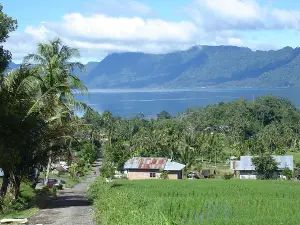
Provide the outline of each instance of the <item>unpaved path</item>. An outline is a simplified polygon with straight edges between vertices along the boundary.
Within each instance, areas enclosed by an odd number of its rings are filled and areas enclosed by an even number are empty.
[[[88,187],[99,173],[99,168],[101,164],[101,160],[97,160],[97,166],[93,169],[97,171],[96,175],[90,174],[85,181],[81,182],[70,189],[66,189],[60,192],[58,198],[49,200],[46,205],[46,208],[42,209],[31,218],[29,220],[29,224],[41,224],[64,225],[92,225],[96,223],[93,220],[93,215],[92,204],[87,198],[87,191]]]

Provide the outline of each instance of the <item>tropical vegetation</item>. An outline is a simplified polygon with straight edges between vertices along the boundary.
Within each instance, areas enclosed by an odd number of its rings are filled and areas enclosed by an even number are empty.
[[[300,112],[289,100],[278,98],[274,96],[267,96],[258,98],[251,102],[241,99],[227,103],[221,103],[195,109],[189,109],[175,117],[171,117],[165,112],[159,113],[157,119],[145,119],[142,114],[131,118],[122,118],[114,116],[106,110],[102,115],[94,114],[95,121],[103,121],[99,131],[106,135],[107,140],[102,147],[102,151],[105,171],[109,171],[108,166],[122,171],[124,163],[128,158],[136,156],[143,157],[166,157],[185,164],[187,169],[197,171],[201,168],[213,168],[220,169],[229,168],[229,162],[230,156],[252,155],[259,156],[255,159],[261,170],[257,172],[268,178],[270,171],[274,170],[275,166],[269,164],[270,168],[263,167],[270,162],[270,155],[298,154],[300,149],[300,128],[299,124]]]
[[[64,45],[58,37],[46,43],[40,43],[37,47],[37,53],[26,56],[21,66],[13,71],[6,71],[11,56],[10,52],[1,46],[0,57],[0,128],[0,166],[4,175],[1,183],[0,198],[0,212],[7,212],[5,203],[19,204],[24,198],[20,189],[23,183],[29,183],[33,189],[37,184],[41,167],[47,167],[46,182],[49,176],[51,161],[63,158],[72,162],[72,156],[77,156],[78,160],[77,164],[72,164],[77,175],[79,171],[86,171],[86,167],[90,166],[97,157],[99,146],[89,135],[93,135],[92,128],[86,120],[78,118],[76,114],[78,110],[89,112],[90,108],[86,104],[76,100],[74,94],[87,94],[87,89],[73,73],[75,69],[83,69],[83,65],[73,60],[80,56],[78,50]],[[8,37],[8,33],[16,29],[16,21],[4,14],[0,5],[0,19],[1,25],[0,42],[4,42]]]

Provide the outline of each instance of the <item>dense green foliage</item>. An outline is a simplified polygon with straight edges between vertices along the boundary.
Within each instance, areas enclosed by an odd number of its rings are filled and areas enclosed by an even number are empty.
[[[300,202],[299,183],[295,182],[239,180],[187,180],[183,181],[161,180],[135,181],[117,181],[111,184],[107,184],[101,180],[97,180],[92,186],[89,191],[91,197],[94,201],[94,206],[96,211],[95,216],[97,224],[129,225],[142,224],[234,224],[297,224],[300,218],[297,207]]]
[[[3,48],[2,43],[6,41],[6,40],[9,36],[9,33],[15,30],[17,26],[17,21],[6,15],[2,10],[3,10],[3,6],[0,4],[0,48],[0,74],[6,69],[11,59],[11,53]]]
[[[269,155],[261,155],[253,158],[252,161],[252,162],[255,167],[255,171],[259,179],[268,179],[272,178],[273,173],[277,170],[278,166],[278,164],[272,156],[268,154]]]
[[[299,48],[294,49],[289,47],[274,51],[253,51],[247,48],[236,47],[232,46],[196,46],[185,51],[180,51],[172,53],[155,55],[156,54],[132,53],[117,53],[109,55],[98,64],[87,76],[83,76],[84,83],[90,88],[130,88],[153,87],[167,87],[169,88],[188,87],[281,87],[300,86],[299,72],[300,68],[300,53]]]
[[[0,152],[1,156],[0,161],[0,166],[3,170],[4,174],[1,190],[1,198],[5,198],[8,188],[13,201],[19,198],[21,181],[32,181],[32,187],[35,187],[39,175],[38,171],[41,166],[48,166],[46,180],[48,177],[51,161],[60,158],[71,158],[73,144],[73,140],[82,145],[83,152],[79,154],[79,159],[84,160],[81,164],[89,163],[96,158],[97,147],[94,148],[95,141],[90,139],[89,143],[84,142],[85,137],[76,138],[83,129],[80,127],[85,121],[79,119],[73,112],[78,109],[85,110],[90,109],[87,105],[77,101],[74,97],[74,93],[86,93],[87,89],[81,82],[72,72],[76,68],[82,68],[82,64],[77,62],[68,62],[75,56],[79,56],[78,50],[69,47],[63,44],[60,39],[56,39],[47,43],[39,43],[37,54],[30,54],[25,59],[25,63],[15,70],[6,74],[0,81]],[[85,125],[86,129],[88,129],[89,125]]]
[[[135,156],[150,157],[167,157],[187,165],[187,169],[198,171],[207,167],[207,164],[212,165],[227,164],[227,169],[230,156],[252,155],[256,156],[263,155],[276,154],[283,155],[292,152],[299,152],[300,130],[300,112],[290,101],[272,96],[258,97],[254,102],[247,102],[243,98],[229,103],[221,103],[197,109],[189,109],[173,118],[160,117],[157,119],[146,119],[141,115],[130,119],[115,117],[106,111],[95,120],[104,125],[98,127],[106,135],[107,140],[102,147],[104,162],[114,167],[119,170],[123,169],[124,162],[129,158]]]
[[[0,215],[8,214],[27,209],[35,205],[36,201],[36,191],[33,189],[32,189],[30,184],[28,183],[22,183],[20,189],[20,196],[18,200],[13,202],[11,202],[11,199],[7,196],[1,200],[0,209]]]

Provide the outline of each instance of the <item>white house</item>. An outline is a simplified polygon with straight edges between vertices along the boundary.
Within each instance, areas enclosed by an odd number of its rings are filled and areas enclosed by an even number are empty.
[[[242,156],[241,155],[240,160],[236,160],[236,157],[232,156],[230,162],[230,169],[234,171],[235,177],[237,177],[237,176],[242,179],[256,179],[255,168],[256,167],[252,164],[252,160],[253,156]],[[272,156],[278,164],[278,170],[275,172],[274,177],[283,177],[281,173],[285,168],[291,169],[292,171],[294,167],[293,162],[293,156],[291,155],[274,155]]]

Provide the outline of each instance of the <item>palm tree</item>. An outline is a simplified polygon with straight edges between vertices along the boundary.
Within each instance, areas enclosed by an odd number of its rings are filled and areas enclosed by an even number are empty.
[[[42,150],[41,145],[41,139],[46,126],[39,113],[33,113],[26,117],[29,108],[34,104],[35,97],[39,91],[38,81],[36,78],[36,69],[30,69],[27,65],[22,65],[17,71],[9,73],[8,75],[4,76],[0,85],[0,115],[1,119],[0,126],[0,153],[1,157],[0,161],[0,165],[4,172],[4,176],[1,189],[1,197],[5,196],[9,182],[12,186],[11,190],[14,198],[18,198],[20,184],[21,178],[28,175],[27,171],[31,170],[33,164],[40,158]]]
[[[82,64],[76,62],[74,63],[67,62],[74,56],[78,56],[78,50],[64,46],[58,38],[46,44],[38,44],[38,54],[32,54],[26,57],[24,64],[16,71],[0,77],[0,115],[1,119],[0,126],[0,155],[1,153],[0,165],[4,171],[4,178],[2,183],[1,192],[2,197],[6,194],[7,186],[11,184],[14,198],[18,198],[21,178],[25,176],[30,176],[33,168],[38,164],[46,164],[48,159],[48,166],[51,162],[51,155],[55,156],[64,152],[69,146],[68,142],[74,133],[75,129],[72,125],[72,120],[77,117],[74,113],[74,109],[89,109],[85,104],[77,101],[74,96],[74,93],[87,93],[87,89],[76,76],[71,74],[73,69],[77,67],[82,68]],[[33,67],[25,63],[31,62],[37,65]]]
[[[29,111],[27,115],[37,110],[41,111],[49,121],[53,121],[63,123],[65,118],[71,118],[74,114],[74,110],[90,110],[90,108],[84,103],[77,101],[74,95],[78,93],[85,94],[88,92],[86,88],[79,78],[71,73],[77,68],[82,69],[85,67],[79,62],[69,62],[75,57],[79,57],[80,55],[78,49],[73,48],[63,45],[62,41],[58,38],[57,38],[47,43],[42,43],[38,44],[37,54],[30,54],[24,58],[26,63],[33,63],[38,70],[40,75],[41,87],[41,93]],[[51,163],[51,151],[50,153],[45,182],[47,182]]]
[[[84,65],[79,62],[69,62],[75,57],[79,57],[80,55],[78,50],[62,44],[62,42],[58,37],[48,43],[42,43],[38,44],[37,54],[30,54],[23,59],[27,63],[33,63],[40,73],[41,89],[41,95],[28,113],[29,114],[44,105],[46,99],[54,100],[55,106],[61,104],[71,112],[75,109],[88,109],[87,105],[76,100],[73,94],[87,94],[88,90],[84,85],[79,78],[72,74],[72,73],[76,68],[83,69]]]

